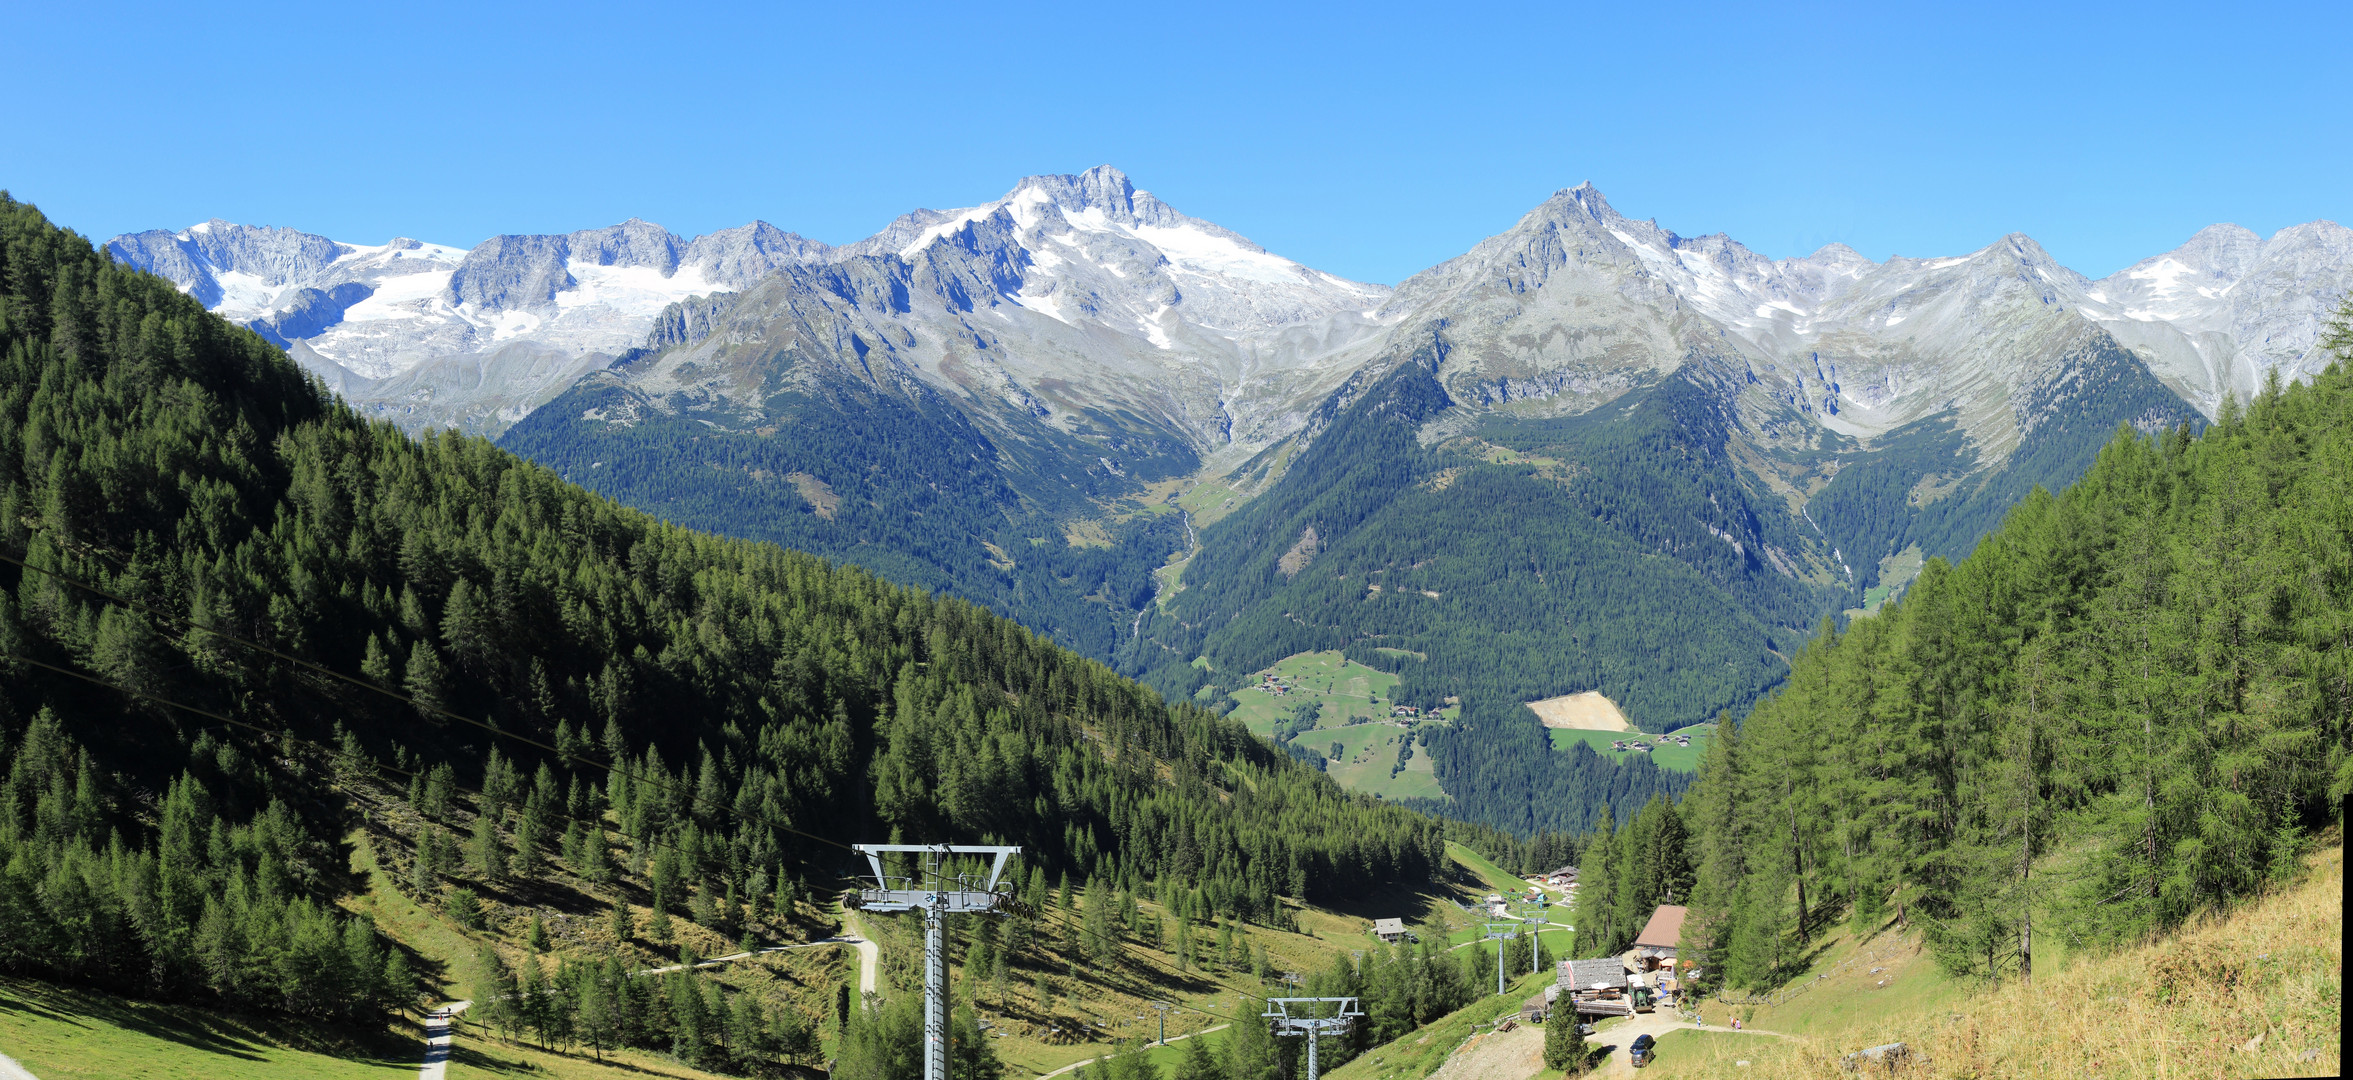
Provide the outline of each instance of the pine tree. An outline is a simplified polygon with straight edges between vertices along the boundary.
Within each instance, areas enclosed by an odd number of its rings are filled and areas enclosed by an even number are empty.
[[[485,884],[500,885],[506,880],[507,856],[504,844],[490,816],[486,814],[476,817],[472,840],[468,848],[468,858],[471,869]]]

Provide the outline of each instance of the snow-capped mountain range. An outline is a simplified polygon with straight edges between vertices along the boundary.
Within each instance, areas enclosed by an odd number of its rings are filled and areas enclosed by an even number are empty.
[[[909,212],[869,238],[834,248],[758,223],[687,240],[643,221],[561,235],[499,237],[465,251],[403,239],[372,247],[225,222],[117,237],[109,249],[275,340],[359,408],[412,428],[451,426],[487,434],[564,475],[678,523],[788,544],[978,600],[1181,695],[1197,688],[1195,659],[1270,641],[1313,623],[1345,640],[1399,629],[1315,592],[1367,588],[1295,570],[1309,559],[1403,574],[1454,549],[1501,551],[1536,522],[1499,518],[1479,498],[1553,498],[1477,470],[1526,461],[1510,444],[1540,435],[1568,448],[1530,467],[1546,485],[1689,496],[1663,517],[1579,502],[1571,515],[1613,515],[1593,572],[1632,581],[1661,557],[1708,581],[1709,624],[1744,627],[1715,663],[1761,664],[1828,614],[1900,586],[1926,556],[1963,554],[2027,490],[2071,483],[2121,422],[2152,429],[2218,414],[2224,396],[2317,371],[2322,323],[2353,285],[2353,230],[2321,221],[2263,236],[2226,224],[2102,280],[2086,279],[2016,233],[1959,256],[1872,260],[1844,246],[1773,260],[1724,235],[1689,237],[1618,213],[1590,184],[1554,194],[1494,237],[1389,289],[1316,271],[1172,207],[1107,166],[1076,175],[1032,176],[980,207]],[[1533,590],[1444,614],[1447,623],[1516,634],[1587,601],[1538,572]],[[1664,648],[1590,660],[1629,679],[1663,678]],[[1379,519],[1374,505],[1414,507],[1411,521]]]
[[[501,427],[594,367],[643,342],[657,315],[679,300],[740,290],[790,262],[825,257],[830,248],[760,222],[687,240],[641,220],[561,235],[501,235],[468,250],[403,238],[372,246],[344,243],[286,228],[244,226],[215,219],[175,233],[157,230],[116,237],[106,245],[116,258],[167,277],[216,312],[264,334],[353,401],[426,426]]]
[[[2211,417],[2227,392],[2247,397],[2272,367],[2291,380],[2309,375],[2327,362],[2314,347],[2327,314],[2353,286],[2353,231],[2326,220],[2282,230],[2267,241],[2238,226],[2211,226],[2182,247],[2095,282],[2059,264],[2029,237],[2015,233],[1966,256],[1875,261],[1836,243],[1803,258],[1767,259],[1722,234],[1692,238],[1618,215],[1590,185],[1557,194],[1504,233],[1400,285],[1382,316],[1404,321],[1447,318],[1456,400],[1494,403],[1587,390],[1608,397],[1618,385],[1674,369],[1696,354],[1734,357],[1752,380],[1833,430],[1863,439],[1952,408],[1990,453],[2006,448],[2025,418],[2012,415],[2012,395],[2029,369],[2047,369],[2103,332],[2136,354],[2159,380]]]
[[[2000,412],[2003,395],[1970,391],[1966,357],[1987,355],[1990,335],[2041,335],[2044,354],[2090,326],[2108,332],[2186,399],[2211,415],[2226,392],[2251,393],[2271,367],[2294,379],[2318,369],[2314,343],[2327,310],[2353,283],[2353,231],[2325,220],[2282,230],[2267,239],[2234,225],[2211,226],[2177,249],[2095,282],[2063,267],[2021,234],[1960,257],[1872,261],[1838,244],[1803,258],[1770,260],[1721,235],[1692,238],[1618,215],[1590,185],[1557,194],[1504,233],[1392,289],[1339,278],[1284,259],[1217,225],[1183,215],[1107,166],[1080,175],[1029,177],[997,201],[956,211],[914,210],[867,239],[835,249],[759,222],[686,240],[643,220],[567,234],[498,236],[468,251],[404,238],[363,246],[287,229],[209,221],[180,231],[124,234],[107,245],[119,259],[166,276],[220,314],[259,329],[357,403],[422,426],[446,423],[494,431],[647,339],[666,309],[685,300],[735,294],[790,268],[812,273],[863,261],[932,266],[950,306],[978,301],[997,331],[1024,340],[963,375],[916,359],[932,382],[991,393],[1051,412],[1036,383],[1074,374],[1109,400],[1150,399],[1209,454],[1230,443],[1253,452],[1303,425],[1314,401],[1375,356],[1396,327],[1446,318],[1456,338],[1510,326],[1455,362],[1469,403],[1588,396],[1677,365],[1694,346],[1738,352],[1830,427],[1863,436],[1948,407]],[[2064,333],[1999,318],[1988,306],[2076,313]],[[890,322],[926,321],[880,296],[871,314]]]

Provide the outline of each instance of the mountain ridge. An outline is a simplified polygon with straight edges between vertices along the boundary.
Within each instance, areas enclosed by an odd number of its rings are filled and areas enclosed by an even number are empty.
[[[2291,294],[2311,336],[2322,296],[2353,275],[2325,222],[2251,241],[2228,227],[2203,230],[2173,261],[2207,267],[2198,338],[2148,315],[2155,262],[2092,282],[2019,233],[1959,256],[1870,260],[1841,245],[1773,260],[1722,234],[1691,237],[1619,214],[1591,183],[1557,191],[1502,232],[1391,289],[1331,278],[1182,212],[1110,167],[1024,180],[980,206],[905,213],[871,237],[833,249],[767,247],[776,269],[736,290],[682,295],[642,314],[632,349],[568,353],[528,319],[564,318],[600,273],[685,276],[684,242],[641,224],[573,235],[499,249],[504,351],[437,362],[364,387],[418,418],[457,399],[496,404],[504,444],[590,487],[682,523],[798,547],[987,604],[1179,697],[1214,703],[1235,681],[1293,651],[1334,649],[1398,675],[1401,703],[1465,697],[1465,730],[1518,732],[1527,699],[1605,688],[1646,728],[1683,726],[1754,699],[1823,617],[1870,608],[1934,555],[1958,556],[2027,490],[2071,482],[2119,423],[2147,430],[2205,423],[2201,394],[2247,356],[2226,316],[2242,294]],[[1460,743],[1442,775],[1524,794],[1545,787]],[[2311,354],[2275,331],[2264,361],[2294,376]],[[1404,438],[1345,436],[1355,428],[1411,413]],[[1515,829],[1558,825],[1500,806],[1480,819]],[[1339,462],[1317,447],[1332,438],[1372,456]]]

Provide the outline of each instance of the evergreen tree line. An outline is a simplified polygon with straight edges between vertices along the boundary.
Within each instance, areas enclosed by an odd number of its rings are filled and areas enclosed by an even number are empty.
[[[306,1015],[369,1021],[415,998],[415,979],[407,956],[380,936],[366,918],[341,914],[331,902],[341,878],[340,850],[316,838],[294,806],[273,795],[260,807],[234,803],[263,764],[203,732],[187,748],[186,767],[142,813],[154,827],[127,832],[97,761],[45,706],[14,740],[0,728],[0,969],[176,1000],[283,1009]]]
[[[513,965],[487,947],[475,957],[477,983],[487,997],[471,1006],[466,1017],[507,1037],[527,1037],[545,1049],[585,1049],[601,1060],[607,1052],[626,1047],[666,1053],[693,1067],[739,1074],[772,1074],[781,1066],[811,1062],[820,1054],[818,1023],[790,1006],[769,1011],[753,994],[735,991],[701,975],[691,951],[682,957],[679,969],[650,974],[632,973],[620,958],[553,962],[535,952]]]
[[[1426,738],[1433,754],[1433,767],[1443,788],[1454,796],[1443,812],[1520,836],[1534,837],[1546,832],[1578,834],[1595,828],[1609,816],[1628,817],[1658,795],[1679,800],[1695,781],[1695,774],[1661,768],[1642,754],[1624,762],[1612,762],[1580,740],[1556,750],[1548,730],[1518,700],[1466,699],[1456,723],[1430,728]],[[1518,865],[1525,873],[1552,869],[1557,866]],[[1424,802],[1404,801],[1408,805],[1437,809]]]
[[[204,721],[167,700],[315,742],[491,794],[490,845],[548,844],[553,811],[613,826],[635,859],[669,848],[681,904],[835,886],[855,866],[841,849],[808,838],[1022,843],[1030,864],[1063,880],[1095,877],[1185,897],[1206,918],[1276,918],[1276,897],[1339,898],[1388,882],[1427,880],[1444,863],[1441,826],[1405,810],[1350,796],[1231,722],[1190,704],[1177,705],[968,602],[928,595],[771,545],[710,537],[629,511],[479,440],[446,433],[418,441],[358,418],[254,334],[225,325],[161,279],[122,268],[23,204],[0,199],[0,552],[23,563],[0,563],[0,652],[102,679],[112,690],[14,660],[0,684],[0,741],[17,748],[46,709],[87,753],[96,819],[45,832],[28,823],[0,854],[46,873],[71,851],[154,850],[159,822],[147,801],[201,766]],[[305,842],[332,852],[354,813],[326,770],[291,753],[247,753],[239,771],[197,775],[228,829],[248,826],[276,797]],[[322,868],[309,902],[320,906],[350,884]],[[123,939],[155,956],[169,946],[142,930]],[[390,697],[273,653],[398,692]],[[36,905],[58,917],[62,900],[37,892]],[[204,870],[233,882],[233,866],[206,861]]]
[[[1434,939],[1412,944],[1379,943],[1357,956],[1338,956],[1326,970],[1309,973],[1297,992],[1308,996],[1354,996],[1366,1015],[1345,1034],[1321,1036],[1318,1048],[1319,1070],[1335,1070],[1370,1049],[1393,1040],[1494,993],[1497,951],[1486,944],[1451,951]],[[1143,1045],[1126,1046],[1080,1070],[1082,1080],[1277,1080],[1304,1075],[1304,1038],[1274,1036],[1266,1023],[1253,1016],[1236,1017],[1216,1046],[1200,1036],[1186,1040],[1179,1058],[1165,1073],[1148,1059]],[[1514,980],[1531,970],[1530,949],[1540,950],[1533,962],[1539,966],[1556,961],[1531,937],[1500,940],[1504,970]]]
[[[1807,943],[1840,918],[1865,931],[1890,925],[1916,928],[1947,971],[1980,978],[2032,977],[2037,938],[2095,950],[2135,941],[2295,873],[2306,836],[2340,819],[2353,778],[2353,412],[2351,306],[2334,325],[2338,362],[2303,386],[2269,382],[2248,409],[2231,400],[2200,437],[2183,425],[2149,437],[2121,427],[2082,479],[2055,497],[2037,488],[1960,564],[1932,560],[1901,602],[1840,632],[1829,626],[1796,658],[1788,684],[1712,744],[1686,805],[1697,875],[1685,941],[1733,986],[1769,986],[1797,965]]]
[[[1683,812],[1664,796],[1656,796],[1628,818],[1623,828],[1607,813],[1584,842],[1579,868],[1577,898],[1569,923],[1577,928],[1577,952],[1586,957],[1617,955],[1627,950],[1660,905],[1688,905],[1696,879]]]

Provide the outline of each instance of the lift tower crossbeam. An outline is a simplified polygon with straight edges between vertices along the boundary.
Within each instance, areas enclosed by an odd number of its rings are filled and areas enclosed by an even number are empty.
[[[1484,923],[1484,940],[1503,940],[1516,939],[1523,924],[1516,922],[1509,923]],[[1504,951],[1499,945],[1496,956],[1497,968],[1498,995],[1504,994],[1505,988]]]
[[[948,1080],[947,984],[944,928],[947,915],[958,913],[1004,913],[1020,906],[1011,896],[996,891],[1009,858],[1021,852],[1018,846],[891,844],[860,844],[853,847],[867,856],[877,888],[859,890],[855,906],[863,910],[886,913],[922,911],[926,928],[925,947],[924,1080]],[[944,862],[955,855],[985,855],[993,857],[985,879],[976,881],[970,874],[950,874]],[[886,875],[882,855],[896,852],[921,854],[918,872],[911,876]]]
[[[1352,1028],[1353,1020],[1364,1016],[1356,997],[1282,997],[1267,999],[1267,1011],[1261,1016],[1270,1020],[1275,1036],[1307,1036],[1307,1080],[1319,1080],[1317,1041],[1322,1034],[1344,1034]],[[1304,1013],[1308,1005],[1335,1004],[1335,1015],[1327,1017],[1291,1016],[1292,1007],[1299,1006]]]

